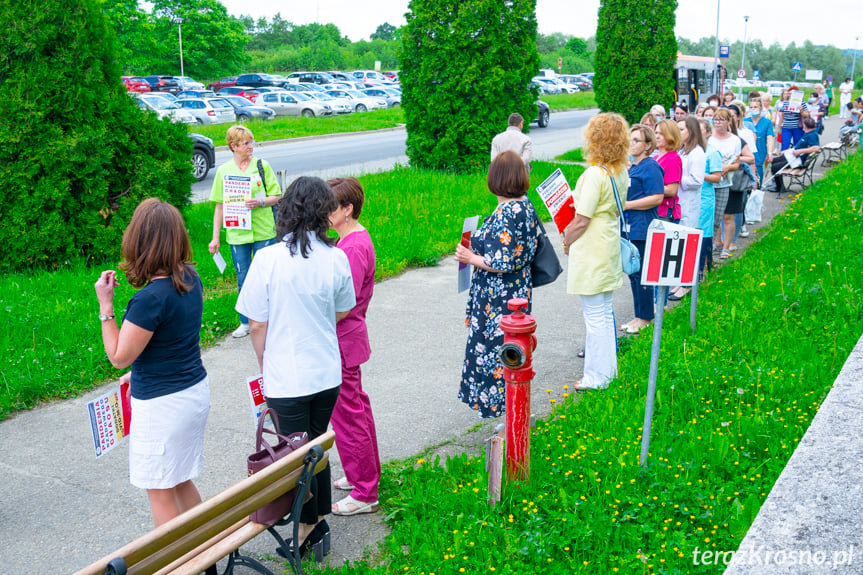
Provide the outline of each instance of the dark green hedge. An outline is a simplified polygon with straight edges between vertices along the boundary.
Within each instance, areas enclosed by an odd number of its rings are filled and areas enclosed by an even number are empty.
[[[661,104],[667,107],[673,100],[673,72],[676,63],[677,43],[674,35],[676,0],[602,0],[599,11],[596,42],[594,89],[597,103],[601,110],[620,113],[631,123],[637,122],[655,104]]]
[[[45,0],[35,10],[33,2],[7,3],[0,9],[0,107],[0,210],[0,270],[55,266],[78,256],[100,259],[118,254],[121,235],[136,205],[145,197],[156,196],[180,205],[186,202],[190,192],[190,166],[191,144],[184,127],[162,122],[138,109],[119,81],[120,71],[113,57],[114,40],[96,0]]]
[[[509,114],[519,111],[529,123],[536,115],[535,95],[529,89],[530,80],[539,70],[539,58],[536,46],[535,0],[442,0],[411,0],[403,33],[400,56],[403,103],[408,134],[407,151],[412,166],[464,170],[482,168],[488,165],[491,138],[506,128]]]

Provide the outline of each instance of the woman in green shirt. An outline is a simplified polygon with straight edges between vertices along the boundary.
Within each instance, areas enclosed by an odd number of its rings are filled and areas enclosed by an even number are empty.
[[[209,200],[217,203],[214,211],[213,238],[209,245],[211,255],[219,251],[221,228],[225,227],[227,240],[236,272],[239,292],[241,290],[253,256],[259,250],[277,242],[273,208],[281,198],[281,191],[274,172],[269,163],[254,157],[254,136],[249,129],[241,125],[235,125],[227,130],[226,141],[233,154],[233,159],[218,168]],[[248,318],[240,314],[241,324],[232,334],[236,339],[249,334]],[[229,207],[225,208],[226,199]]]

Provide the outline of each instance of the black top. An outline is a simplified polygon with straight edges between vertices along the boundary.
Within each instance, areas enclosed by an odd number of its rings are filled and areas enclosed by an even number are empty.
[[[132,363],[131,394],[135,399],[144,400],[164,396],[190,387],[201,381],[207,375],[201,360],[200,345],[200,331],[202,322],[203,292],[202,284],[197,274],[190,270],[192,289],[181,296],[174,288],[170,278],[155,279],[134,295],[129,302],[123,320],[154,333],[141,355]]]

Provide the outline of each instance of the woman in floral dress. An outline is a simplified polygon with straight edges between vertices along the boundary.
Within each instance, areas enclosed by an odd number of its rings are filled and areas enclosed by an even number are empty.
[[[521,158],[513,152],[507,151],[497,156],[489,168],[487,179],[489,190],[498,198],[498,206],[472,238],[470,248],[460,245],[456,248],[456,261],[475,266],[471,283],[466,322],[468,338],[459,394],[459,399],[478,412],[482,418],[498,417],[505,412],[505,389],[499,351],[505,337],[499,327],[501,317],[510,314],[506,303],[513,298],[526,298],[530,304],[532,281],[530,265],[535,256],[538,230],[537,217],[532,205],[525,195],[529,186],[529,178]]]

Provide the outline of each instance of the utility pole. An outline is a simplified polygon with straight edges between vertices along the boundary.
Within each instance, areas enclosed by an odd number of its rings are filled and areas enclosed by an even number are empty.
[[[744,34],[743,50],[741,62],[741,69],[745,70],[745,56],[747,40],[747,33],[749,16],[744,16],[745,23]],[[742,85],[738,85],[738,98],[743,101],[742,94]],[[737,81],[740,81],[739,77]]]
[[[714,63],[713,86],[713,93],[718,95],[721,87],[719,84],[719,42],[718,38],[719,26],[720,0],[717,0],[717,10],[716,25],[715,46]]]

